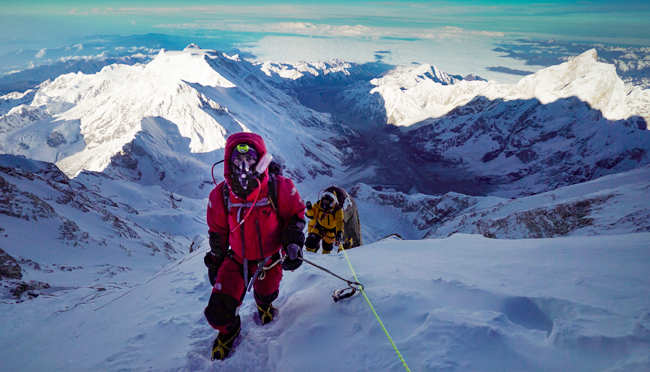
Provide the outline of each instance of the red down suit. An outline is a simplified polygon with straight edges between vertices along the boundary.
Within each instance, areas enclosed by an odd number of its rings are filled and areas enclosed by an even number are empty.
[[[216,236],[223,246],[224,252],[230,245],[231,253],[224,261],[218,271],[211,298],[205,313],[209,323],[216,329],[223,331],[235,320],[237,308],[243,299],[245,288],[243,269],[244,260],[247,259],[248,273],[247,278],[251,278],[257,268],[257,263],[265,258],[272,257],[271,261],[276,261],[282,248],[292,242],[302,246],[304,239],[302,229],[304,225],[304,204],[292,181],[288,178],[274,174],[277,199],[277,205],[273,205],[269,192],[269,174],[267,170],[261,175],[259,185],[244,199],[233,192],[230,168],[230,157],[236,145],[243,143],[253,146],[261,158],[266,154],[267,150],[263,140],[259,135],[252,133],[237,133],[228,137],[225,150],[224,173],[225,181],[217,185],[210,194],[207,212],[207,222],[211,236]],[[264,272],[263,278],[254,282],[254,293],[257,304],[270,303],[277,297],[282,273],[281,265],[277,264]],[[224,186],[227,182],[229,191],[228,198],[230,207],[227,213],[224,197]],[[297,239],[294,234],[300,235]]]

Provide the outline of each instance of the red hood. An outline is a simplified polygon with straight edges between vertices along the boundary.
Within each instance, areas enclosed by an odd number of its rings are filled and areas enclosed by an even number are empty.
[[[254,147],[257,152],[260,159],[267,153],[267,150],[264,141],[260,135],[254,133],[240,132],[231,135],[227,138],[225,150],[224,163],[224,177],[227,183],[230,185],[230,159],[234,148],[239,144],[246,143]],[[265,178],[269,170],[265,170]]]

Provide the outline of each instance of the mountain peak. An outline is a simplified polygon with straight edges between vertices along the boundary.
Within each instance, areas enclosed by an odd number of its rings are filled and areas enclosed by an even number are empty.
[[[219,59],[219,55],[211,51],[187,46],[183,51],[161,51],[150,63],[146,65],[145,71],[153,75],[151,81],[155,81],[159,83],[176,85],[181,81],[185,81],[191,83],[199,83],[204,85],[227,88],[233,88],[235,85],[215,70],[213,60]]]
[[[421,64],[413,66],[399,66],[380,78],[373,79],[371,83],[376,86],[380,86],[386,84],[398,86],[405,89],[413,88],[423,83],[436,83],[442,85],[452,85],[462,80],[462,77],[455,75],[451,75],[439,69],[437,66],[429,64]]]
[[[617,75],[615,66],[597,61],[597,53],[595,49],[590,49],[564,63],[546,68],[523,78],[515,85],[514,95],[518,98],[537,98],[544,104],[556,101],[561,98],[577,97],[583,101],[589,103],[592,108],[600,110],[606,118],[612,120],[625,119],[631,115],[627,102],[627,93],[624,82]]]
[[[593,48],[588,50],[577,56],[576,56],[571,57],[567,60],[571,62],[582,63],[593,63],[597,62],[598,55],[596,50],[597,49]]]

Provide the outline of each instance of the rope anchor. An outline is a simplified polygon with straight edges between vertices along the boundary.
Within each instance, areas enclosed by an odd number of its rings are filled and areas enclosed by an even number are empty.
[[[325,268],[310,261],[302,257],[299,257],[300,260],[317,268],[324,271],[333,276],[347,283],[348,287],[334,291],[332,295],[334,302],[337,302],[343,299],[353,296],[357,291],[363,289],[363,285],[358,282],[349,280],[342,277]]]

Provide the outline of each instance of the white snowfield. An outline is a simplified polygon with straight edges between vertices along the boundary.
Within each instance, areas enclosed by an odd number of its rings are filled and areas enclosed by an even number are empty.
[[[376,309],[412,371],[647,371],[650,366],[650,278],[647,274],[650,263],[649,233],[627,235],[527,240],[498,240],[459,234],[449,238],[415,241],[385,240],[349,251],[350,260]],[[329,293],[346,285],[342,281],[305,264],[294,272],[285,272],[278,301],[279,315],[272,323],[261,327],[250,293],[241,308],[242,332],[235,352],[225,361],[210,362],[208,355],[215,332],[206,324],[202,312],[211,290],[202,261],[203,252],[199,251],[171,263],[150,278],[130,288],[97,292],[84,288],[63,290],[18,304],[0,304],[0,351],[4,370],[45,371],[123,370],[188,371],[212,370],[253,371],[395,371],[405,370],[361,294],[334,304]],[[350,279],[353,277],[342,255],[307,254],[308,258]]]

